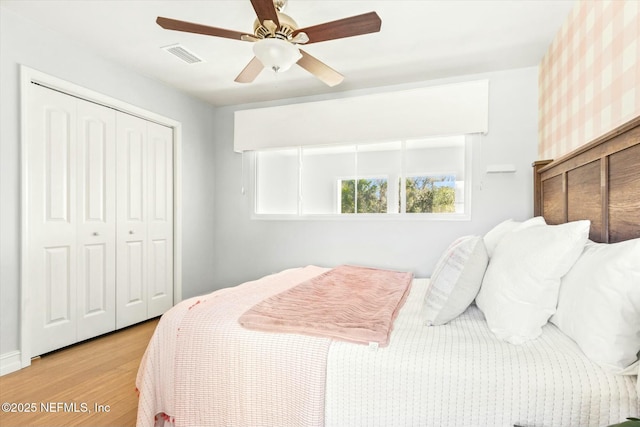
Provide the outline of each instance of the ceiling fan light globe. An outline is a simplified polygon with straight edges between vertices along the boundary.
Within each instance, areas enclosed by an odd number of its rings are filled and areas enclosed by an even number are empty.
[[[267,38],[257,41],[253,46],[253,50],[256,57],[261,61],[265,68],[271,69],[277,72],[283,72],[287,70],[302,57],[297,47],[293,44],[287,41],[275,38]]]

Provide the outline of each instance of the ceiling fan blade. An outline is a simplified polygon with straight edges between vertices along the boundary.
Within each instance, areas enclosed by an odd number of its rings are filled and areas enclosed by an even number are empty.
[[[307,44],[348,37],[377,32],[381,29],[381,20],[375,11],[364,14],[346,18],[295,30],[292,34],[293,37],[302,32],[306,33],[309,38]]]
[[[260,23],[268,20],[273,21],[278,28],[280,25],[276,9],[273,0],[250,0]]]
[[[342,82],[344,78],[344,76],[309,54],[300,49],[302,56],[298,61],[297,64],[315,76],[324,83],[331,87],[335,86]]]
[[[249,83],[253,82],[260,73],[264,67],[261,61],[256,57],[254,57],[241,72],[234,81],[240,83]]]
[[[219,28],[183,21],[162,17],[158,17],[156,21],[158,25],[165,29],[199,34],[222,37],[227,38],[241,40],[243,36],[254,36],[251,34]]]

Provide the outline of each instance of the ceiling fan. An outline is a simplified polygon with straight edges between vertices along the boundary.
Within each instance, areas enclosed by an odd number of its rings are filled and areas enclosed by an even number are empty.
[[[371,12],[299,29],[294,20],[282,12],[288,0],[250,0],[257,16],[252,34],[219,28],[163,17],[158,17],[156,21],[162,28],[172,30],[235,39],[254,43],[254,57],[235,79],[236,82],[245,83],[252,82],[265,67],[269,68],[277,72],[285,71],[295,63],[315,76],[329,86],[335,86],[343,80],[344,76],[298,47],[298,45],[315,43],[381,31],[381,19],[375,12]]]

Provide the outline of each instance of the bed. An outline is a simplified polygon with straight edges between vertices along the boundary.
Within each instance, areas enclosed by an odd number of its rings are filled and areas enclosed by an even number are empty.
[[[612,275],[638,269],[637,253],[640,234],[640,117],[556,161],[534,162],[534,218],[525,222],[505,221],[484,236],[473,236],[455,241],[440,260],[431,279],[413,278],[393,315],[388,345],[354,343],[318,335],[258,331],[239,324],[243,315],[258,305],[332,270],[315,266],[296,268],[179,303],[163,316],[141,363],[136,383],[139,394],[138,426],[510,426],[605,426],[640,416],[638,362],[616,354],[607,359],[608,343],[593,342],[583,328],[600,315],[599,294],[570,289],[606,271]],[[548,231],[567,230],[567,236],[577,240],[575,229],[584,229],[583,241],[577,242],[574,259],[566,265],[558,288],[546,287],[540,293],[555,289],[552,318],[525,333],[507,333],[499,326],[506,321],[506,330],[536,317],[515,305],[509,318],[491,295],[509,276],[497,267],[518,252],[507,247],[520,244],[526,234],[539,239]],[[436,292],[447,293],[453,276],[457,287],[461,276],[480,277],[481,289],[470,289],[451,312],[433,311],[442,298],[431,298]],[[624,344],[640,351],[640,306],[622,302],[630,331]],[[587,321],[576,323],[573,313],[584,312],[583,300],[596,302]],[[553,250],[541,251],[538,262],[550,264]],[[624,288],[624,299],[638,302],[634,288]],[[632,285],[640,286],[637,275],[628,276]],[[585,273],[600,259],[596,273]],[[621,268],[617,258],[631,259]],[[609,363],[625,359],[616,369]],[[559,252],[568,245],[556,242]],[[469,262],[486,256],[486,262]],[[548,269],[560,275],[561,268]]]

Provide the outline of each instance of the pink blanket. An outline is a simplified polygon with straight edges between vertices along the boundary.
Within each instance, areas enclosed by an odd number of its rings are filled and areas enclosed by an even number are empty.
[[[155,425],[196,426],[322,426],[324,422],[324,401],[327,353],[330,345],[330,339],[291,334],[267,334],[243,329],[238,322],[238,317],[258,302],[328,270],[323,268],[310,266],[303,268],[288,270],[231,288],[181,302],[163,316],[148,346],[139,369],[136,383],[139,393],[137,427],[151,427]]]
[[[408,295],[413,276],[409,273],[346,265],[340,266],[276,295],[272,296],[257,304],[241,316],[239,320],[240,324],[249,329],[271,332],[297,333],[331,338],[363,344],[376,343],[381,347],[387,346],[394,320]]]

